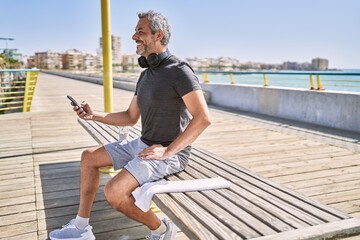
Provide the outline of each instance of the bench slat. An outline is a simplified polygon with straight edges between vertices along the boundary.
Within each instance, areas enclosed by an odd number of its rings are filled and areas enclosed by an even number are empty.
[[[355,218],[350,218],[352,219],[348,219],[340,221],[322,224],[323,225],[312,226],[307,228],[294,230],[292,231],[284,232],[273,235],[266,236],[253,239],[251,240],[285,240],[312,239],[310,240],[317,239],[333,239],[337,236],[342,236],[351,235],[360,232],[360,220]]]
[[[108,139],[104,137],[102,133],[95,127],[94,126],[92,121],[86,121],[79,119],[78,120],[78,121],[87,131],[98,143],[103,145],[104,144],[108,143]]]
[[[169,181],[207,178],[220,176],[234,183],[230,189],[213,190],[181,193],[155,194],[153,199],[157,206],[191,239],[256,239],[260,240],[273,239],[297,239],[306,235],[310,238],[339,235],[341,231],[351,233],[360,231],[360,220],[355,220],[344,213],[313,200],[281,185],[259,176],[244,168],[232,162],[223,159],[205,150],[193,147],[188,166],[184,171],[164,178]],[[118,128],[93,121],[87,121],[79,119],[79,122],[99,144],[105,144],[118,140]],[[135,138],[141,135],[141,126],[139,123],[129,129],[129,139]]]
[[[233,179],[233,181],[237,181],[234,176],[238,176],[238,180],[237,184],[241,187],[247,188],[265,198],[273,199],[273,204],[293,214],[299,213],[301,219],[312,225],[339,220],[349,217],[340,217],[319,208],[316,203],[309,199],[305,199],[304,195],[300,199],[289,193],[295,192],[290,189],[284,190],[274,187],[270,184],[267,184],[271,181],[264,179],[260,179],[251,173],[246,173],[240,169],[236,169],[218,161],[209,161],[202,153],[195,153],[196,159],[204,167],[211,164],[211,168],[216,168],[221,171],[221,175],[225,174]]]
[[[265,235],[269,232],[269,228],[279,232],[294,229],[294,227],[280,219],[287,215],[287,213],[278,211],[274,215],[268,212],[268,208],[271,207],[266,201],[260,198],[256,198],[251,201],[246,198],[246,192],[243,192],[244,190],[240,189],[242,192],[238,192],[239,189],[233,189],[235,191],[225,190],[217,190],[216,192],[233,205],[228,204],[224,204],[223,207],[229,211],[232,211],[240,219],[245,222],[251,222],[261,234]],[[193,169],[193,163],[190,163],[185,172],[190,174],[199,178],[203,178],[210,177],[203,174],[198,172],[196,169]],[[301,222],[296,225],[298,227],[304,226],[304,222]],[[218,175],[213,175],[211,177],[215,177]]]
[[[259,202],[259,198],[264,200],[267,204],[265,205],[268,207],[263,209],[268,211],[272,214],[280,211],[283,219],[287,223],[292,226],[302,227],[324,223],[323,221],[301,210],[296,207],[290,202],[284,201],[277,196],[258,188],[259,183],[254,182],[254,185],[252,185],[242,179],[241,180],[242,176],[237,177],[227,172],[222,169],[215,166],[208,167],[217,172],[219,176],[224,176],[225,173],[226,175],[224,178],[234,183],[233,188],[235,192],[242,193],[239,197],[243,196],[250,200],[250,201],[255,202],[255,198]],[[208,162],[201,160],[203,159],[193,158],[202,165],[198,168],[206,168],[206,165],[209,165]]]
[[[183,193],[199,204],[211,214],[219,220],[222,224],[246,239],[261,236],[259,232],[265,232],[267,234],[273,234],[277,232],[268,226],[264,224],[260,221],[241,209],[230,201],[217,192],[212,190],[207,191],[193,192]],[[194,179],[189,175],[183,172],[181,174],[181,178],[174,176],[167,178],[172,181],[181,180],[187,180]],[[256,225],[256,230],[248,224],[246,223],[250,222],[254,225]],[[221,191],[227,191],[225,190],[218,190]]]
[[[205,154],[204,159],[210,158],[215,160],[215,162],[224,164],[228,166],[231,170],[235,169],[239,172],[246,174],[250,176],[255,180],[262,182],[271,187],[278,190],[280,192],[286,193],[286,194],[291,196],[319,209],[339,219],[346,219],[350,217],[342,212],[321,203],[313,199],[311,199],[293,190],[270,180],[261,176],[257,175],[253,173],[247,169],[240,166],[234,163],[221,158],[203,149],[195,148],[193,150],[194,153]]]
[[[203,223],[198,221],[193,215],[184,210],[184,208],[168,194],[158,194],[153,196],[153,200],[158,207],[182,230],[185,234],[185,235],[191,239],[197,240],[199,239],[214,240],[218,239],[213,233],[206,228],[203,227]]]
[[[93,121],[87,121],[82,119],[78,119],[78,121],[88,132],[99,144],[104,145],[111,142],[118,141],[119,135],[118,131],[118,127],[104,124]],[[136,130],[131,127],[129,127],[129,138],[132,139],[138,137],[138,130]]]
[[[222,194],[226,197],[230,199],[235,199],[238,203],[238,207],[243,209],[273,228],[278,231],[282,231],[291,229],[296,228],[300,228],[310,226],[302,220],[285,210],[271,203],[271,200],[277,201],[277,199],[271,199],[269,198],[273,196],[267,196],[268,198],[261,197],[253,193],[252,189],[245,189],[236,185],[236,179],[229,177],[225,177],[219,174],[209,171],[209,169],[202,168],[201,172],[205,174],[207,178],[208,177],[215,177],[220,176],[230,181],[234,184],[231,188],[231,191],[223,191]],[[188,165],[192,166],[196,166],[196,169],[201,169],[202,166],[198,166],[196,162],[192,162]],[[248,209],[243,206],[251,206]],[[185,171],[189,172],[192,170],[188,169]],[[241,203],[245,203],[247,205],[242,205]],[[214,171],[218,170],[215,167]]]
[[[98,123],[93,121],[92,124],[97,125],[96,127],[98,127],[99,131],[101,131],[108,140],[108,142],[114,142],[114,141],[118,140],[119,134],[118,132],[118,128],[114,126],[111,126]]]
[[[173,197],[179,204],[183,209],[183,211],[190,213],[193,216],[201,223],[201,227],[196,229],[197,232],[205,227],[210,231],[219,239],[243,239],[228,227],[224,225],[215,217],[207,211],[204,211],[203,207],[192,200],[187,194],[181,193],[170,193],[169,195]]]
[[[103,124],[96,122],[92,121],[88,121],[88,124],[91,124],[94,129],[100,134],[101,134],[105,141],[104,140],[104,144],[105,144],[116,141],[118,140],[118,136],[114,130],[109,127],[111,126],[107,126]]]

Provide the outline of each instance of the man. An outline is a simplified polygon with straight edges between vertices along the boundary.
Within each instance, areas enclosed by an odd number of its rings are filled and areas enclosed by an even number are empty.
[[[136,124],[141,116],[142,128],[142,133],[140,138],[127,142],[117,142],[85,150],[81,157],[80,203],[77,216],[61,229],[56,230],[50,233],[50,239],[95,239],[89,221],[90,213],[99,183],[99,168],[104,166],[113,165],[115,169],[124,168],[106,184],[104,191],[107,200],[112,207],[129,217],[148,226],[151,231],[150,239],[174,239],[177,230],[175,224],[166,219],[160,220],[152,211],[144,212],[135,206],[133,197],[131,193],[139,186],[147,182],[151,182],[180,171],[186,167],[191,149],[190,145],[210,124],[208,109],[198,80],[191,68],[185,63],[170,54],[167,48],[170,37],[170,27],[166,18],[160,14],[152,11],[137,14],[139,19],[132,39],[136,42],[137,48],[136,53],[140,55],[139,64],[147,69],[140,74],[135,93],[127,110],[122,112],[112,113],[106,113],[95,111],[88,103],[83,102],[80,109],[74,106],[74,110],[80,118],[97,121],[111,125],[124,126]]]

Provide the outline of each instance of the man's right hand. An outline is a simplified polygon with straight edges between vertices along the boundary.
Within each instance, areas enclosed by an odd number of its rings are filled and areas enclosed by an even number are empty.
[[[83,101],[81,104],[81,108],[78,108],[78,107],[71,104],[73,106],[73,110],[75,111],[79,118],[87,120],[92,120],[93,118],[93,112],[94,112],[92,108],[87,102]]]

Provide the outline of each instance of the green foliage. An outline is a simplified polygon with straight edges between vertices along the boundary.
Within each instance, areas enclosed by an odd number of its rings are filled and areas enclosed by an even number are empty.
[[[0,54],[0,68],[5,69],[15,69],[20,68],[21,64],[21,62],[17,60],[10,58],[9,58],[4,54]]]

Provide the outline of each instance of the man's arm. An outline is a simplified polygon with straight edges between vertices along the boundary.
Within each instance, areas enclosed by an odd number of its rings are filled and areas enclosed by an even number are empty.
[[[189,124],[183,133],[171,143],[168,147],[164,147],[158,144],[148,147],[138,154],[138,156],[145,160],[146,159],[155,159],[162,160],[166,159],[175,154],[194,142],[201,133],[211,124],[210,117],[207,105],[205,100],[203,94],[202,90],[196,90],[187,94],[182,97],[187,108],[193,117]]]
[[[78,109],[77,113],[80,118],[87,120],[92,120],[100,122],[111,125],[120,126],[131,126],[135,124],[136,124],[140,117],[140,112],[139,108],[137,104],[137,96],[134,96],[127,110],[122,112],[110,113],[95,111],[94,111],[88,103],[84,102],[80,105],[86,110],[87,113],[79,111]]]

